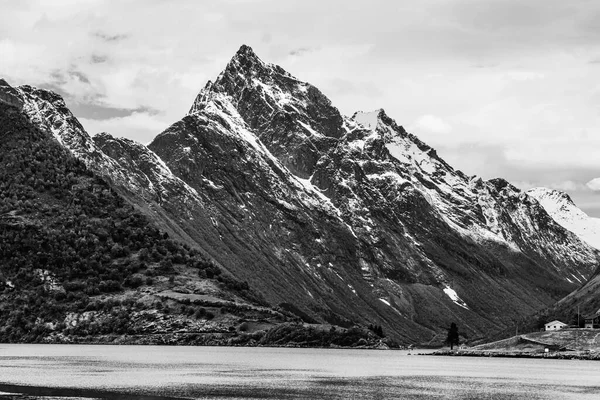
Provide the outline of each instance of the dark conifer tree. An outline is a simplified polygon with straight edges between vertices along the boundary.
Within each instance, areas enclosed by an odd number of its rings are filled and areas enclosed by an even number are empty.
[[[446,343],[450,345],[451,350],[452,350],[454,345],[458,346],[459,342],[459,334],[457,325],[453,322],[448,330],[448,335],[446,341]]]

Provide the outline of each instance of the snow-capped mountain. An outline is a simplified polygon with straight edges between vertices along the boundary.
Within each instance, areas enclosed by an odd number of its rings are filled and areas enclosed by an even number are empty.
[[[267,302],[293,312],[305,319],[345,325],[377,323],[393,336],[408,341],[429,341],[453,321],[471,334],[483,334],[557,301],[591,275],[600,260],[600,253],[552,219],[536,199],[502,179],[484,181],[453,169],[430,147],[392,120],[383,110],[343,116],[317,88],[290,75],[280,67],[263,62],[248,46],[242,46],[220,75],[201,90],[186,116],[158,135],[148,147],[101,133],[92,140],[58,100],[47,101],[49,93],[26,87],[17,88],[31,118],[56,135],[58,140],[125,192],[136,193],[144,188],[154,195],[129,197],[179,238],[209,254],[235,276],[261,291]]]
[[[576,206],[568,194],[558,190],[543,188],[534,188],[527,191],[527,194],[535,198],[553,218],[557,222],[565,228],[578,235],[581,239],[597,249],[600,249],[600,219],[589,216]]]
[[[480,179],[467,177],[444,162],[435,151],[399,126],[381,110],[370,113],[357,113],[352,117],[344,117],[318,89],[297,79],[279,67],[264,62],[248,47],[242,46],[223,72],[200,92],[186,117],[159,136],[149,145],[177,175],[201,192],[204,179],[223,188],[242,209],[256,211],[265,203],[285,205],[292,214],[261,222],[256,212],[252,212],[253,225],[268,237],[268,242],[255,246],[263,253],[281,254],[292,253],[295,257],[279,259],[300,276],[309,273],[322,282],[327,271],[333,270],[353,293],[367,282],[367,291],[399,315],[430,325],[440,314],[433,312],[430,319],[413,306],[416,298],[428,298],[433,308],[446,309],[445,302],[460,306],[449,312],[456,314],[479,307],[495,307],[497,293],[503,293],[511,311],[517,313],[535,308],[536,301],[546,302],[531,293],[532,276],[545,276],[546,285],[571,285],[574,275],[582,279],[590,274],[598,258],[598,254],[552,220],[536,201],[502,179],[485,182]],[[344,261],[344,271],[339,271],[339,264],[320,256],[342,245],[323,233],[333,228],[315,222],[314,211],[325,213],[335,228],[343,231],[355,255]],[[303,245],[304,232],[298,237],[298,228],[289,226],[293,214],[301,215],[304,223],[318,232],[314,244]],[[519,290],[507,290],[498,286],[498,278],[514,274]],[[310,308],[313,283],[306,283],[306,289],[294,295]],[[346,282],[348,271],[360,273],[361,281]],[[424,285],[425,293],[410,293],[419,285]],[[281,236],[272,222],[286,227]],[[481,272],[498,277],[479,280]],[[551,283],[553,274],[561,275],[557,282]],[[219,213],[213,217],[218,221],[227,213]],[[228,170],[240,171],[236,178]],[[487,292],[480,287],[494,286]],[[252,179],[245,181],[246,170]],[[260,202],[254,199],[258,191]]]

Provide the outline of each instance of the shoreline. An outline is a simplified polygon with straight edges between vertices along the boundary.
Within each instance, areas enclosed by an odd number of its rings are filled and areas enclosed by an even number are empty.
[[[106,341],[74,341],[72,342],[0,342],[0,348],[5,345],[32,345],[85,346],[134,346],[149,347],[153,346],[176,347],[206,347],[229,348],[247,348],[302,349],[361,350],[394,351],[405,351],[413,352],[414,355],[418,355],[415,351],[426,350],[420,348],[410,350],[406,348],[375,345],[345,346],[332,345],[328,346],[314,346],[295,342],[283,344],[238,344],[206,343],[202,344],[194,343],[180,343],[140,342],[134,341],[130,342]]]
[[[514,358],[526,358],[549,359],[581,360],[600,361],[600,353],[580,352],[582,351],[574,352],[567,351],[565,352],[530,352],[508,351],[496,351],[474,350],[443,350],[425,354],[420,354],[418,355],[472,357],[491,357]]]

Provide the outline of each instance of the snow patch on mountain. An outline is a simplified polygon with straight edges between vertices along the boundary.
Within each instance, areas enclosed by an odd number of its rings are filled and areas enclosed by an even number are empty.
[[[415,143],[400,137],[395,137],[391,142],[386,145],[386,147],[392,156],[404,164],[411,164],[427,174],[433,174],[438,168],[430,157],[420,149],[418,147]]]
[[[443,290],[446,295],[453,301],[453,303],[467,310],[471,310],[470,309],[464,301],[458,296],[457,292],[448,286],[446,286]]]
[[[383,110],[379,109],[371,112],[365,112],[359,111],[355,113],[352,117],[354,121],[360,124],[365,128],[371,130],[375,130],[379,122],[379,116],[382,111]]]
[[[391,303],[387,300],[383,298],[379,298],[379,300],[388,306],[392,307],[391,306]]]
[[[321,134],[316,131],[308,124],[301,121],[298,121],[299,124],[307,131],[313,136],[322,136]]]
[[[575,205],[569,196],[565,193],[558,190],[539,187],[528,190],[527,194],[537,200],[557,223],[579,236],[583,240],[595,248],[600,250],[600,219],[589,216]]]

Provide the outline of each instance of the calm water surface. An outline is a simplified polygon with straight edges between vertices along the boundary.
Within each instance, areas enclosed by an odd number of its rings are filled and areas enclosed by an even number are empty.
[[[600,399],[600,362],[591,361],[447,357],[409,355],[405,351],[197,347],[49,345],[5,345],[0,345],[0,391],[39,395],[119,399],[193,398],[200,399],[444,399]]]

